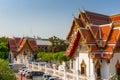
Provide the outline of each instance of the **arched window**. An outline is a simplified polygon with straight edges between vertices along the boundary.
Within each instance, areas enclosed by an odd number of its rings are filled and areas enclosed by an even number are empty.
[[[119,60],[118,60],[115,66],[116,66],[116,74],[120,76],[120,65]]]
[[[97,75],[97,78],[100,78],[101,74],[100,61],[99,63],[98,59],[95,65],[95,71]]]
[[[82,62],[80,66],[81,66],[81,75],[86,75],[86,65],[83,59]]]

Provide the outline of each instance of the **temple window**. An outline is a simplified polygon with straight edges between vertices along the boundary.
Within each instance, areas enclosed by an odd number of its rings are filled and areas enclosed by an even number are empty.
[[[115,66],[116,66],[116,74],[119,75],[120,75],[120,65],[119,60],[118,60]]]
[[[95,65],[95,71],[97,75],[97,78],[100,78],[101,74],[100,63],[97,59],[97,61]]]
[[[80,66],[81,66],[81,75],[84,75],[85,77],[86,73],[86,65],[83,59],[82,62]]]

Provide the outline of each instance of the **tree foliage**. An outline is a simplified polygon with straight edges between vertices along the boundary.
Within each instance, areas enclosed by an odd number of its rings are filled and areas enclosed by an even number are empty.
[[[6,60],[0,59],[0,80],[17,80],[17,79],[14,73],[9,67],[8,64],[10,63]]]
[[[56,52],[65,51],[67,47],[68,44],[64,42],[66,41],[64,40],[63,40],[55,36],[51,37],[50,36],[49,40],[52,44],[51,49],[52,47],[52,52]]]
[[[7,47],[8,38],[4,37],[1,37],[0,40],[0,58],[5,59],[7,59],[9,54],[8,51],[8,45]]]
[[[41,58],[41,60],[48,61],[55,61],[53,60],[62,61],[68,61],[70,59],[68,57],[64,55],[64,52],[58,52],[54,53],[50,52],[46,53],[44,52],[40,52],[37,54],[37,58]]]

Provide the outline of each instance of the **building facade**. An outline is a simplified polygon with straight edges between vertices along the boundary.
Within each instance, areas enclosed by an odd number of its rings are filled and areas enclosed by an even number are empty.
[[[69,45],[67,49],[65,54],[71,58],[70,60],[70,64],[69,65],[70,69],[74,69],[80,75],[82,75],[88,77],[95,77],[95,79],[102,79],[100,78],[107,79],[111,75],[109,74],[116,73],[119,77],[120,75],[120,14],[117,14],[109,16],[84,10],[83,12],[79,11],[77,19],[75,16],[73,19],[73,21],[69,32],[67,38]]]
[[[9,55],[10,62],[15,62],[23,64],[25,64],[33,60],[34,60],[34,56],[36,53],[38,49],[37,45],[36,44],[36,40],[31,38],[31,39],[26,37],[20,38],[15,37],[10,39],[9,38],[8,45],[10,54]]]
[[[48,47],[49,49],[51,45],[52,47],[52,43],[48,40],[50,39],[44,39],[38,38],[36,39],[36,43],[37,45],[39,50],[43,51],[47,51],[48,49]]]

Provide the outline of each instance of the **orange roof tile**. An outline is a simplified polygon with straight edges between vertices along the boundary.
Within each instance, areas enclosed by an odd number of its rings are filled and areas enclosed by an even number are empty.
[[[108,40],[108,43],[116,43],[119,37],[120,31],[119,29],[112,29],[111,33]]]
[[[85,43],[89,48],[90,49],[89,53],[90,55],[95,54],[95,57],[93,58],[106,58],[104,59],[110,58],[112,57],[114,50],[117,45],[118,40],[120,37],[120,14],[115,15],[108,17],[110,16],[102,15],[100,14],[87,11],[83,12],[82,12],[79,14],[78,19],[75,20],[77,21],[75,21],[80,28],[79,29],[81,38],[85,39]],[[72,44],[68,47],[67,52],[69,52],[68,56],[69,55],[72,56],[75,52],[75,50],[74,46],[73,48],[74,44],[77,46],[79,45],[77,43],[76,45],[73,41],[69,43]],[[89,23],[85,23],[84,20],[87,18],[90,22],[90,25]],[[110,24],[110,18],[113,23]],[[84,23],[84,27],[81,27],[83,25]],[[84,14],[82,15],[80,15],[80,14]],[[75,40],[74,39],[74,38],[71,39]],[[84,18],[85,18],[85,19],[81,19]],[[84,21],[80,21],[81,20],[82,20]],[[71,30],[72,32],[72,27]],[[92,21],[94,22],[91,22]]]
[[[86,43],[95,43],[95,41],[91,33],[88,29],[82,28],[80,28],[80,30],[81,34],[86,41]]]
[[[113,52],[113,51],[115,47],[115,45],[107,45],[104,49],[104,51],[109,52]]]
[[[17,50],[19,53],[24,46],[27,40],[28,39],[25,39],[23,38],[21,43],[18,48]]]
[[[120,14],[118,14],[110,16],[111,23],[112,22],[120,21]]]
[[[100,25],[101,31],[101,36],[103,40],[107,40],[111,31],[112,28],[111,25]]]

